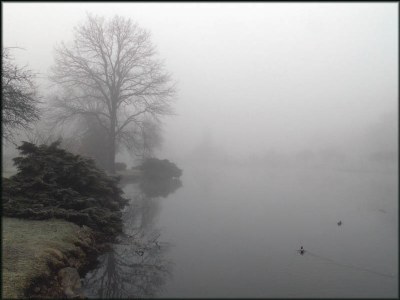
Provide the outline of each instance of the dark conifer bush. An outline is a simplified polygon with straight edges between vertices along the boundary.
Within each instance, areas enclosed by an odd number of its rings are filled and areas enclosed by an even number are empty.
[[[128,199],[122,197],[123,192],[118,186],[118,178],[109,176],[102,170],[97,167],[92,159],[73,154],[58,147],[61,142],[56,142],[48,146],[46,145],[37,146],[31,143],[25,142],[17,148],[20,152],[21,156],[14,159],[14,163],[18,170],[17,174],[8,179],[3,179],[3,189],[2,196],[4,216],[38,219],[61,218],[82,225],[86,225],[105,235],[112,235],[122,231],[121,210],[128,203]]]
[[[166,159],[162,160],[155,158],[148,158],[141,164],[139,168],[143,173],[144,179],[160,179],[175,178],[179,178],[182,174],[182,170],[178,168],[175,164]]]

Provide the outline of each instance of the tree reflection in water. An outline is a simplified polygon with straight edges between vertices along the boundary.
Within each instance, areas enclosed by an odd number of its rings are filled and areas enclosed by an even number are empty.
[[[154,297],[164,284],[171,274],[172,262],[165,257],[170,243],[160,242],[160,230],[153,227],[160,210],[160,197],[166,197],[180,187],[181,183],[179,179],[173,179],[156,182],[142,182],[138,184],[127,184],[124,188],[126,195],[132,199],[129,205],[123,213],[124,223],[124,234],[119,237],[117,243],[113,245],[112,250],[100,256],[97,268],[88,273],[84,280],[84,291],[87,297],[102,298],[133,298]]]

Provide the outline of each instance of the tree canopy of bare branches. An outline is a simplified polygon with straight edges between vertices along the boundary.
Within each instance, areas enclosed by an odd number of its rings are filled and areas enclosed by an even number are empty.
[[[39,110],[37,106],[39,102],[39,98],[37,94],[37,90],[34,83],[35,75],[31,70],[16,65],[10,52],[10,48],[2,48],[2,112],[3,134],[4,141],[13,142],[17,129],[30,129],[30,123],[39,119]]]
[[[63,89],[63,93],[55,98],[54,105],[57,122],[64,122],[87,116],[93,116],[104,131],[109,141],[106,146],[108,150],[108,171],[115,172],[114,166],[117,142],[133,150],[137,141],[137,134],[140,128],[146,125],[146,121],[149,117],[157,121],[160,116],[172,114],[171,104],[175,91],[170,76],[164,69],[163,63],[157,59],[155,49],[151,42],[149,32],[141,28],[129,19],[117,16],[108,21],[101,17],[88,15],[86,22],[74,28],[74,36],[73,43],[69,44],[62,43],[56,48],[55,63],[52,74],[51,79]]]

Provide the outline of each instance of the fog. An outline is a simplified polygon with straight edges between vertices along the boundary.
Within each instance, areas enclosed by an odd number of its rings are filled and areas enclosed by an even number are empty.
[[[73,40],[72,29],[84,21],[88,13],[109,18],[118,15],[130,18],[151,32],[151,39],[177,87],[177,92],[172,105],[175,114],[162,119],[163,146],[155,152],[157,157],[170,159],[183,169],[182,186],[161,202],[151,219],[157,228],[165,228],[164,240],[172,239],[175,244],[169,258],[176,263],[175,279],[167,280],[166,291],[157,295],[168,297],[230,297],[234,296],[253,297],[395,297],[399,290],[392,280],[398,277],[397,239],[398,231],[398,95],[398,3],[2,3],[3,46],[23,48],[13,52],[17,62],[39,72],[39,89],[46,103],[52,86],[47,78],[54,61],[54,45]],[[300,258],[292,251],[302,244],[318,254]],[[136,164],[124,151],[116,157],[130,166]],[[392,279],[375,279],[373,272],[385,274]],[[342,218],[343,232],[337,231],[336,222]],[[137,193],[136,187],[128,186],[127,193]],[[260,264],[266,258],[269,269]],[[371,245],[372,253],[362,252]]]
[[[398,83],[398,14],[395,4],[360,3],[340,4],[334,3],[316,4],[240,3],[236,4],[176,3],[123,3],[112,4],[66,3],[3,3],[3,46],[25,48],[14,53],[18,61],[39,72],[43,78],[42,93],[46,93],[46,76],[53,61],[53,47],[59,42],[72,40],[72,28],[83,21],[87,12],[110,17],[117,14],[131,18],[152,33],[152,40],[177,84],[178,92],[174,107],[176,116],[164,119],[164,155],[178,160],[188,155],[203,143],[206,135],[222,153],[234,158],[263,155],[269,150],[292,153],[309,149],[315,151],[332,148],[352,154],[368,153],[374,129],[384,119],[392,124],[376,138],[395,141],[397,137]],[[391,151],[397,151],[397,142],[393,142]]]

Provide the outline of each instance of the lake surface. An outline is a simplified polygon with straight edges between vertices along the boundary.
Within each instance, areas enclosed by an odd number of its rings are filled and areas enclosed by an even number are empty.
[[[151,198],[139,188],[138,184],[129,184],[124,187],[126,193],[133,201],[124,213],[126,234],[120,238],[120,243],[100,258],[101,263],[98,268],[87,274],[84,286],[87,297],[166,297],[170,298],[181,297],[282,297],[286,298],[325,297],[398,297],[398,170],[376,172],[363,172],[322,169],[289,169],[229,166],[221,168],[183,165],[182,187],[175,185],[166,192],[164,186],[159,198],[155,192]],[[302,255],[296,251],[301,245],[307,251]],[[336,225],[340,219],[343,225]]]

